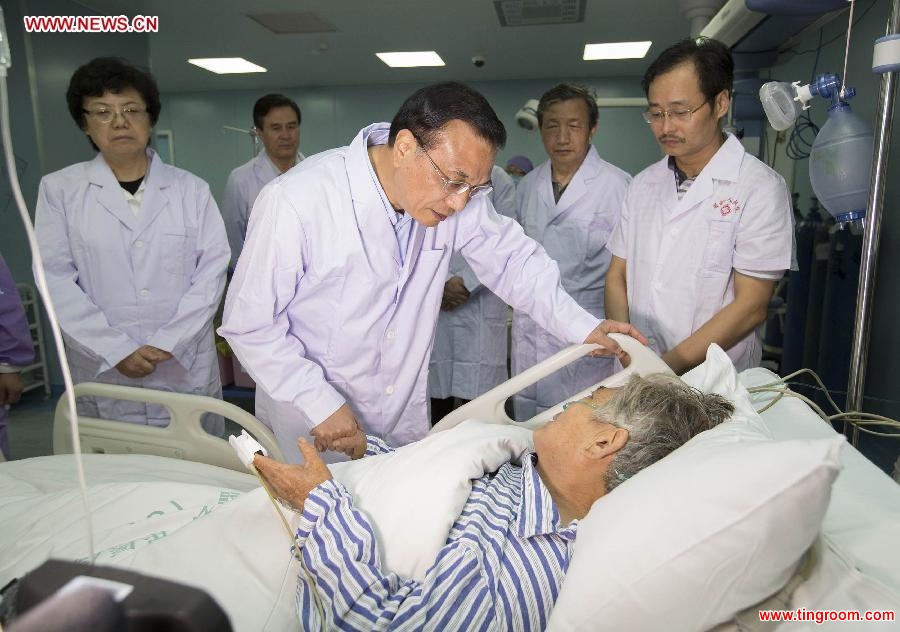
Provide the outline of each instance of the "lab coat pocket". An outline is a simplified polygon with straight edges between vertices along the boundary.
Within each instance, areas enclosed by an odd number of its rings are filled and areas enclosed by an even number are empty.
[[[734,244],[736,223],[732,221],[714,220],[709,223],[709,233],[703,255],[701,270],[701,276],[719,276],[723,274],[729,274],[733,265]]]
[[[195,267],[195,252],[196,232],[184,227],[183,232],[174,232],[162,233],[160,237],[162,249],[160,253],[163,270],[167,273],[174,276],[185,276],[190,277]]]

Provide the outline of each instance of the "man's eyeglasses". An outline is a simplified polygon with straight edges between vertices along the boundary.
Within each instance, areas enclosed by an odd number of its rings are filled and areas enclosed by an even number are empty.
[[[665,110],[653,109],[642,112],[643,119],[649,124],[661,124],[667,119],[682,123],[687,123],[692,119],[692,115],[710,101],[705,101],[694,109],[686,108],[682,108],[671,110]]]
[[[467,194],[469,199],[479,196],[485,195],[493,189],[492,184],[477,185],[473,185],[464,181],[449,179],[433,160],[425,148],[417,139],[417,143],[422,152],[423,152],[442,181],[444,188],[448,195],[458,195]]]
[[[99,122],[105,124],[111,123],[117,113],[130,122],[138,120],[147,114],[147,109],[138,106],[128,105],[120,109],[114,108],[103,107],[92,110],[83,109],[84,113],[92,117]]]

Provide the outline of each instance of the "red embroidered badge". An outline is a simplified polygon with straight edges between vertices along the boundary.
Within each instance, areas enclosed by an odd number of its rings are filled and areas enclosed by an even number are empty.
[[[726,216],[731,214],[740,212],[742,207],[740,202],[738,200],[729,197],[713,204],[713,207],[719,210],[722,216]]]

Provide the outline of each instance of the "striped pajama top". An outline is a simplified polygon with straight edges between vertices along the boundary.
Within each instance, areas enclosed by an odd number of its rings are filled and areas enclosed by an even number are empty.
[[[521,467],[508,462],[493,473],[474,480],[470,496],[450,532],[448,539],[423,581],[407,580],[382,570],[374,532],[366,516],[353,507],[351,496],[344,486],[332,479],[316,487],[308,496],[297,532],[297,541],[323,607],[326,630],[434,630],[447,631],[506,630],[536,631],[545,629],[573,550],[578,520],[561,526],[558,512],[535,467],[535,454],[524,453]],[[297,602],[302,630],[314,630],[323,627],[303,573],[298,579]],[[367,456],[391,450],[386,444],[370,436]]]

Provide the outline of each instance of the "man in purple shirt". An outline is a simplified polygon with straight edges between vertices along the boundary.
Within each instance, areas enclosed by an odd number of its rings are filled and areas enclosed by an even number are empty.
[[[19,374],[22,367],[34,361],[34,350],[27,318],[14,281],[5,260],[0,254],[0,451],[5,459],[11,458],[7,433],[7,407],[19,401],[23,388],[23,384]]]

